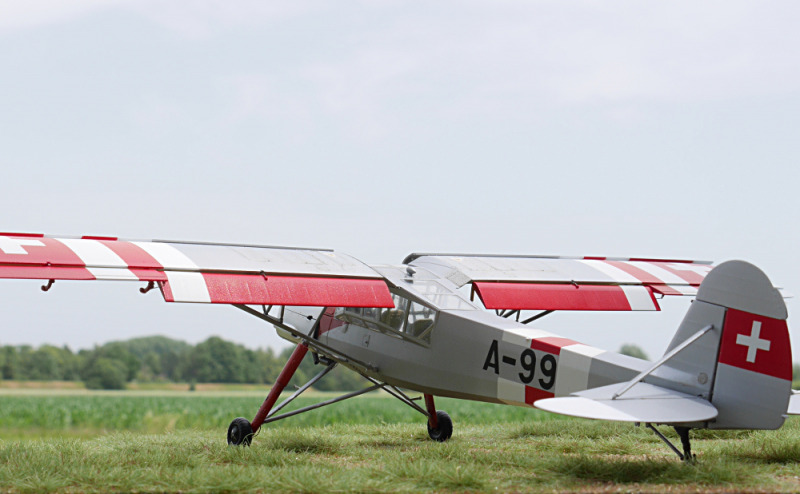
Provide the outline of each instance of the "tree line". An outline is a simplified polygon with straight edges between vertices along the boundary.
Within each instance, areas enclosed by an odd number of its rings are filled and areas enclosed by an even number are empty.
[[[196,345],[162,336],[151,336],[108,343],[90,350],[83,349],[76,353],[66,346],[43,345],[35,349],[28,345],[0,347],[0,377],[5,380],[62,381],[82,381],[88,389],[124,389],[129,382],[224,383],[243,383],[272,385],[292,352],[292,346],[277,353],[271,348],[253,350],[217,337],[211,337]],[[355,373],[339,366],[314,385],[316,389],[330,391],[348,391],[365,387],[366,381]],[[289,385],[300,386],[320,370],[322,366],[315,366],[309,353],[304,360]],[[618,352],[647,360],[647,356],[641,348],[632,344],[624,344]],[[796,386],[800,386],[800,363],[792,366]]]
[[[253,350],[217,337],[211,337],[196,345],[162,336],[151,336],[108,343],[89,350],[85,349],[74,352],[66,346],[43,345],[34,349],[31,345],[3,346],[0,352],[0,372],[5,380],[53,380],[82,381],[88,389],[124,389],[129,382],[246,383],[272,385],[294,348],[289,348],[277,353],[271,348]],[[314,388],[322,390],[352,390],[364,387],[365,380],[354,372],[338,367],[316,384]],[[290,385],[301,385],[323,368],[314,364],[310,353],[302,363]]]

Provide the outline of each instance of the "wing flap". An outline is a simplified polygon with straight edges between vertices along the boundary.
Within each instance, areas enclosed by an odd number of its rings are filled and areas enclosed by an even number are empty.
[[[576,393],[569,397],[551,398],[535,402],[536,407],[550,412],[585,418],[616,421],[667,424],[678,424],[709,421],[718,415],[717,409],[705,399],[646,383],[638,383],[626,393],[616,399],[611,399],[626,383],[621,383]]]
[[[483,282],[474,282],[474,288],[487,309],[536,310],[571,310],[594,311],[656,311],[660,309],[650,288],[646,286],[595,285],[562,284]]]
[[[393,301],[384,281],[375,279],[323,278],[216,273],[182,273],[178,276],[170,275],[170,279],[161,285],[165,300],[172,302],[190,302],[236,304],[281,305],[297,305],[343,307],[394,307]]]

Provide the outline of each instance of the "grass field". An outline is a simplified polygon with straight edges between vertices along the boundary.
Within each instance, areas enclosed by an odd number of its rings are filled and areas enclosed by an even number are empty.
[[[252,417],[264,394],[245,391],[168,392],[163,390],[116,392],[92,392],[63,389],[57,390],[2,390],[0,399],[0,491],[309,491],[574,491],[800,491],[800,422],[791,419],[781,430],[769,432],[695,432],[693,444],[698,460],[696,465],[683,465],[651,432],[631,425],[568,419],[535,410],[444,399],[437,400],[438,407],[452,414],[455,425],[453,438],[444,445],[428,440],[423,416],[380,393],[368,395],[265,426],[248,449],[228,447],[224,438],[228,422],[237,415]],[[302,406],[327,395],[303,398]]]

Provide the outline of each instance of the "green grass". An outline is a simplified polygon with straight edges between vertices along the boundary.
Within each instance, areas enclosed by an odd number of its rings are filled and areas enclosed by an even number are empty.
[[[57,392],[49,394],[39,391],[35,392],[5,393],[0,396],[0,438],[22,438],[40,435],[66,434],[88,436],[123,430],[154,433],[191,429],[220,431],[223,435],[233,417],[242,416],[251,419],[263,401],[265,393],[257,394],[250,392],[172,393],[166,392]],[[424,416],[386,395],[375,392],[271,424],[270,428],[321,426],[337,424],[373,424],[424,423]],[[559,420],[560,417],[533,409],[474,403],[458,400],[439,400],[440,405],[465,423],[480,424],[534,420]],[[313,393],[299,397],[286,410],[302,407],[337,395],[329,393]]]
[[[169,491],[414,492],[422,490],[449,491],[759,491],[800,491],[800,421],[790,420],[781,430],[765,432],[701,432],[693,435],[697,464],[684,465],[648,430],[624,424],[562,418],[528,409],[442,399],[436,403],[452,415],[456,426],[451,441],[436,444],[428,439],[423,417],[395,400],[372,394],[263,427],[250,448],[227,447],[224,439],[225,429],[233,416],[252,417],[262,397],[251,393],[162,394],[144,393],[82,393],[68,394],[3,394],[0,398],[0,491],[25,492]]]

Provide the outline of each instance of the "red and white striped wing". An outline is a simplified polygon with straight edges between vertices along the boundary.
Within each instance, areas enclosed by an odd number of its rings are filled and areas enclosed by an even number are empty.
[[[370,267],[347,255],[326,250],[151,241],[128,241],[105,237],[57,238],[35,234],[0,234],[0,278],[63,280],[124,280],[157,282],[165,299],[170,302],[323,306],[394,307],[385,280]]]
[[[711,268],[710,263],[701,261],[645,259],[637,258],[598,258],[470,256],[466,255],[411,255],[407,261],[436,271],[460,285],[470,282],[487,309],[536,310],[607,310],[611,311],[660,310],[655,295],[696,295],[698,286]]]

